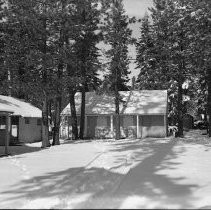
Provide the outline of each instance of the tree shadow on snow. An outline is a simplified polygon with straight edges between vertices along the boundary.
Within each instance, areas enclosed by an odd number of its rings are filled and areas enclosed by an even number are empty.
[[[33,146],[23,145],[25,144],[17,146],[9,146],[9,152],[10,156],[20,155],[22,154],[36,152],[42,150],[42,148],[41,147]],[[0,156],[1,154],[3,155],[4,153],[5,148],[4,146],[0,146]],[[5,156],[3,156],[1,156],[3,157]]]
[[[170,177],[165,174],[165,170],[172,171],[180,164],[174,160],[186,150],[182,148],[174,152],[175,141],[166,140],[156,141],[157,139],[143,140],[139,141],[115,143],[115,147],[109,147],[108,154],[116,155],[116,165],[114,168],[106,169],[102,167],[82,168],[70,168],[67,170],[56,172],[52,172],[23,181],[18,185],[12,187],[12,190],[3,192],[8,195],[10,201],[18,199],[26,198],[31,201],[44,198],[48,199],[57,197],[64,202],[51,208],[136,208],[192,208],[191,202],[197,198],[192,197],[192,191],[199,187],[196,185],[181,183],[186,177]],[[127,164],[133,164],[136,160],[138,164],[134,167],[125,175],[115,171],[118,167],[127,166]],[[125,153],[133,152],[129,163],[125,162]],[[84,195],[89,196],[84,200],[79,199]]]
[[[33,201],[47,199],[46,202],[50,202],[49,203],[57,197],[60,201],[63,200],[67,201],[54,206],[54,208],[70,208],[71,202],[75,204],[74,208],[78,207],[77,206],[77,201],[74,201],[74,199],[78,200],[85,195],[89,195],[91,196],[103,190],[104,191],[111,188],[114,182],[118,180],[122,176],[119,174],[110,172],[102,168],[94,168],[86,169],[82,167],[80,168],[71,168],[67,170],[56,172],[48,173],[43,176],[39,176],[26,180],[22,181],[19,186],[15,185],[12,190],[3,192],[4,194],[8,194],[9,198],[5,201],[15,202],[17,200],[21,199],[26,198],[26,200],[32,201],[31,205],[33,206]],[[28,206],[23,207],[28,209]],[[69,199],[70,203],[67,203]],[[38,208],[35,205],[34,208]],[[43,209],[43,206],[39,207]],[[52,208],[52,206],[49,207]]]
[[[175,141],[152,139],[145,139],[143,143],[137,142],[127,142],[122,144],[116,144],[117,148],[116,153],[133,150],[134,151],[132,159],[139,160],[139,163],[126,174],[116,188],[112,190],[111,194],[107,195],[107,208],[168,208],[192,208],[192,202],[197,199],[192,196],[192,192],[200,186],[193,184],[184,184],[185,177],[171,177],[167,175],[165,171],[172,171],[171,174],[175,174],[173,172],[180,163],[174,160],[185,152],[185,148],[179,148],[179,151],[174,151]],[[103,208],[103,202],[105,205],[105,195],[103,196],[97,195],[92,204],[91,208],[97,205],[99,208]],[[124,157],[119,157],[118,161],[122,164]]]

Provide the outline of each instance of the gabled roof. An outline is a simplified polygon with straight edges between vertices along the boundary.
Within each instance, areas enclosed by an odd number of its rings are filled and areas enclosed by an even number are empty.
[[[29,103],[23,101],[19,99],[13,98],[14,97],[0,95],[0,111],[6,111],[13,112],[12,116],[13,115],[18,115],[24,117],[33,117],[40,118],[42,117],[42,113],[41,110]]]
[[[167,110],[167,90],[143,90],[139,91],[121,91],[119,92],[125,102],[120,104],[120,113],[123,114],[141,114],[139,115],[148,114],[166,114]],[[87,115],[92,115],[111,114],[115,114],[115,110],[114,97],[106,94],[98,95],[94,92],[86,92],[86,102],[85,111]],[[77,92],[75,96],[76,111],[77,115],[80,115],[81,99],[81,93]],[[61,114],[64,115],[71,115],[69,103],[64,109]]]

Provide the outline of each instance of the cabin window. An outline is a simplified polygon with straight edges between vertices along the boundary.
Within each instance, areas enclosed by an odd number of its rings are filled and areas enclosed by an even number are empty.
[[[25,124],[30,124],[30,122],[29,118],[25,118]]]
[[[41,119],[37,119],[37,125],[41,125]]]

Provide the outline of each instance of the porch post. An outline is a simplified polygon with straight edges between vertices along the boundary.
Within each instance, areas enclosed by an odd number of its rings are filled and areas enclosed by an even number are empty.
[[[18,121],[17,125],[18,123],[17,128],[17,137],[19,143],[19,139],[20,133],[19,135],[20,128],[19,130],[20,124],[20,118],[18,116]]]
[[[5,155],[9,155],[9,146],[10,138],[10,134],[11,120],[9,114],[6,114],[6,131],[5,146]]]
[[[139,138],[139,115],[137,115],[136,118],[137,123],[136,124],[137,128],[136,126],[137,134],[137,138]]]
[[[111,122],[111,127],[110,130],[111,128],[112,139],[114,137],[114,133],[112,132],[114,132],[113,119],[113,115],[110,116]]]

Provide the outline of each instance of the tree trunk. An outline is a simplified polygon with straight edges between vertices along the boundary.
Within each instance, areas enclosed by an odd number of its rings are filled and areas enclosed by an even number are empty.
[[[54,121],[53,140],[53,145],[60,145],[59,137],[60,129],[60,116],[61,110],[62,96],[61,91],[62,93],[62,85],[61,81],[63,73],[64,63],[63,59],[60,58],[58,65],[57,77],[57,81],[56,92],[57,90],[55,101],[55,106]],[[65,20],[64,18],[61,24],[60,34],[59,43],[59,51],[64,47],[65,39],[64,35],[65,25]],[[61,1],[62,7],[62,12],[63,12],[66,5],[66,3],[65,1]],[[62,55],[62,50],[61,53]]]
[[[52,109],[52,100],[49,100],[48,103],[48,112],[50,119],[50,121],[49,121],[51,125],[53,124],[53,120]]]
[[[177,112],[178,110],[177,118],[178,128],[178,132],[177,136],[179,137],[183,137],[183,114],[182,107],[183,109],[182,104],[182,83],[181,79],[179,79],[178,84],[178,92],[177,107]]]
[[[115,115],[116,125],[116,140],[119,140],[120,138],[120,122],[119,107],[119,93],[117,87],[117,85],[115,85],[115,113],[116,117]]]
[[[45,94],[45,97],[43,101],[42,112],[42,144],[41,148],[51,147],[50,146],[49,135],[48,128],[49,130],[48,121],[48,110],[47,101],[47,97]]]
[[[50,128],[51,126],[51,131],[53,130],[52,129],[54,122],[52,111],[52,99],[49,99],[47,105],[48,109],[49,123]],[[52,131],[50,136],[50,134],[49,133],[49,138],[52,137]]]
[[[208,79],[207,83],[208,85],[208,101],[207,105],[208,103],[207,109],[208,107],[208,114],[209,118],[208,127],[208,134],[210,138],[211,136],[211,68],[208,68],[208,75],[207,73]]]
[[[71,91],[69,91],[69,100],[70,104],[71,116],[72,132],[72,138],[75,140],[79,139],[78,138],[78,131],[77,122],[77,118],[75,104],[75,93]]]
[[[62,101],[61,97],[56,97],[55,100],[55,106],[54,121],[53,137],[53,140],[52,145],[60,145],[59,137],[60,125],[60,121],[61,105],[61,99]]]
[[[85,100],[86,94],[85,90],[85,86],[84,83],[82,88],[81,95],[81,108],[80,123],[80,133],[79,138],[82,139],[84,138],[84,133],[85,117]]]
[[[205,110],[203,114],[204,114],[204,120],[206,124],[206,130],[208,135],[209,133],[209,128],[208,130],[209,125],[208,127],[209,120],[208,122],[209,118],[207,116],[208,112],[207,114],[207,109],[205,107]]]
[[[57,91],[55,100],[54,104],[55,104],[54,123],[53,138],[53,145],[60,145],[59,137],[60,127],[60,118],[61,108],[62,98],[61,94],[62,86],[60,82],[61,82],[62,75],[63,71],[63,64],[62,60],[61,60],[58,66],[58,70],[57,75],[58,82],[57,84],[56,91]],[[62,42],[60,47],[62,46],[63,42]]]
[[[48,81],[47,74],[47,62],[46,58],[47,52],[47,20],[44,16],[42,20],[44,32],[42,35],[42,45],[40,50],[43,54],[42,61],[43,68],[42,66],[42,81],[43,87],[41,88],[45,89],[42,91],[44,92],[42,110],[42,144],[41,148],[51,147],[50,146],[49,136],[49,132],[48,113],[48,104],[47,89],[46,85]],[[47,11],[45,2],[44,1],[43,10],[44,8],[44,14]]]

